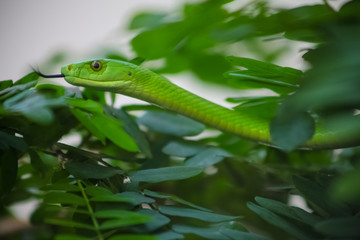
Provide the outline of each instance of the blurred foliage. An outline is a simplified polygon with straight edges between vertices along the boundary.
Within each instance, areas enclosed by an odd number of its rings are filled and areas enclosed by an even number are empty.
[[[50,239],[65,240],[98,239],[125,240],[180,239],[359,239],[360,187],[360,149],[356,147],[340,150],[306,151],[292,150],[312,136],[313,122],[322,119],[332,127],[343,130],[350,142],[356,140],[359,132],[357,112],[359,108],[360,48],[360,1],[347,1],[336,11],[327,3],[297,7],[292,9],[273,9],[265,1],[252,1],[248,4],[238,1],[223,0],[215,1],[208,0],[184,5],[182,9],[174,13],[146,12],[134,16],[129,26],[130,30],[138,32],[130,43],[138,57],[131,61],[139,65],[145,60],[163,60],[163,65],[154,70],[160,73],[177,73],[188,71],[205,81],[238,89],[268,89],[274,92],[275,96],[245,97],[226,96],[228,101],[236,104],[235,110],[267,119],[272,127],[272,136],[287,152],[261,145],[224,133],[198,135],[211,129],[198,122],[148,105],[131,105],[114,108],[116,96],[93,90],[64,87],[42,79],[32,73],[17,81],[0,81],[0,225],[18,226],[19,221],[12,210],[18,203],[31,200],[38,204],[28,223],[19,228],[11,227],[0,231],[0,239]],[[293,41],[313,42],[311,49],[306,49],[303,57],[310,69],[304,71],[272,64],[287,51]],[[307,210],[289,205],[294,196],[301,196],[307,205]],[[119,54],[107,50],[103,57],[127,59]],[[46,64],[52,65],[67,57],[59,53]],[[282,47],[272,47],[271,42],[282,41]],[[257,60],[246,57],[240,52],[250,53]],[[71,137],[79,140],[71,144],[66,141]]]

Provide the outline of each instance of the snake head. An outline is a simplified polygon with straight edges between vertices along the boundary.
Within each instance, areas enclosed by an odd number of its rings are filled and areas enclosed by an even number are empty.
[[[65,76],[65,80],[70,84],[79,86],[95,88],[96,89],[106,91],[118,92],[132,85],[132,83],[137,66],[133,64],[127,62],[115,60],[105,59],[95,59],[87,61],[78,62],[63,66],[61,69],[61,73]]]

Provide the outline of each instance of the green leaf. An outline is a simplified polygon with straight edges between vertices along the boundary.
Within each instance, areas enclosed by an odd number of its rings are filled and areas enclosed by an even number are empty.
[[[310,115],[305,112],[299,113],[291,111],[287,111],[283,110],[275,116],[271,122],[270,127],[270,133],[273,143],[277,146],[286,151],[291,151],[298,147],[304,143],[312,137],[315,131],[315,125],[314,121]]]
[[[94,232],[94,227],[91,225],[86,224],[78,222],[71,220],[63,219],[47,218],[46,217],[45,222],[50,224],[57,225],[65,227],[78,228],[90,230],[93,230]]]
[[[184,141],[170,141],[162,150],[162,152],[169,155],[181,157],[189,157],[194,155],[198,153],[204,149],[206,147],[205,146],[197,144],[196,142]]]
[[[230,157],[232,155],[227,152],[221,149],[215,148],[207,148],[196,155],[190,158],[185,161],[185,165],[189,167],[205,167],[213,165],[221,161],[226,157]]]
[[[220,233],[230,238],[230,239],[237,240],[266,240],[267,238],[260,236],[256,234],[245,232],[240,231],[232,229],[226,228],[220,228]]]
[[[145,182],[154,183],[167,181],[172,180],[177,180],[186,179],[195,176],[199,174],[203,171],[203,168],[195,167],[175,166],[173,167],[168,167],[153,169],[149,169],[136,171],[129,174],[131,181],[136,182]]]
[[[161,240],[161,239],[155,236],[149,235],[136,235],[124,234],[122,235],[114,236],[108,239],[111,240]]]
[[[61,204],[69,204],[74,205],[85,206],[86,204],[85,200],[81,197],[77,195],[71,193],[61,192],[48,192],[44,197],[44,201],[45,203],[54,204],[60,203]]]
[[[159,233],[161,234],[156,234],[155,236],[162,240],[172,240],[183,239],[184,237],[183,235],[172,231],[166,231],[168,232]]]
[[[5,89],[10,88],[13,84],[12,80],[2,80],[4,81],[0,81],[0,92]]]
[[[145,215],[150,216],[152,219],[152,221],[146,223],[141,226],[147,230],[145,231],[151,232],[156,230],[166,225],[170,222],[170,219],[167,217],[161,214],[157,211],[150,209],[140,209],[138,212]]]
[[[146,203],[151,204],[155,202],[155,200],[151,198],[144,196],[144,195],[137,192],[122,192],[115,195],[123,197],[130,199],[131,199],[131,204],[136,206],[137,205],[141,205],[139,204]]]
[[[193,234],[197,235],[206,239],[219,240],[228,240],[232,238],[230,238],[224,235],[219,231],[219,226],[217,229],[216,227],[202,228],[190,226],[180,225],[173,225],[172,227],[173,231],[180,233],[187,234]]]
[[[96,197],[95,196],[111,195],[114,194],[111,191],[105,188],[97,186],[87,186],[85,189],[86,193],[90,196]]]
[[[360,237],[360,218],[358,217],[346,217],[342,218],[332,218],[328,220],[323,221],[315,225],[315,229],[319,232],[327,236],[332,237],[344,239],[345,238],[354,238],[359,239]]]
[[[158,26],[162,24],[163,22],[163,20],[166,15],[167,14],[161,13],[141,13],[133,17],[129,27],[129,29],[134,30],[132,29],[147,28],[153,28]]]
[[[140,66],[145,60],[145,59],[141,57],[137,57],[133,59],[129,61],[129,62],[133,64],[138,65]]]
[[[211,212],[211,210],[201,207],[185,200],[181,199],[181,198],[171,194],[167,194],[155,192],[145,189],[144,192],[144,194],[152,197],[166,199],[171,199],[172,201],[180,203],[193,208],[203,211]]]
[[[301,228],[295,225],[290,222],[267,209],[250,202],[247,203],[248,208],[257,214],[263,219],[269,223],[291,234],[301,240],[316,239],[316,236],[314,236],[305,231]]]
[[[147,157],[151,158],[152,156],[151,150],[148,142],[144,134],[142,133],[134,119],[125,111],[122,109],[107,108],[108,111],[111,111],[111,115],[113,116],[120,121],[123,122],[123,128],[136,143],[139,147],[140,151],[146,155]]]
[[[26,84],[28,83],[39,79],[39,75],[35,72],[32,72],[30,73],[18,80],[14,83],[14,86]]]
[[[222,215],[208,212],[206,212],[194,209],[186,208],[175,207],[165,206],[160,206],[159,209],[160,212],[166,215],[174,216],[183,217],[193,218],[208,222],[220,222],[233,220],[240,217]]]
[[[144,125],[155,131],[162,133],[178,136],[194,136],[200,134],[204,130],[205,126],[202,124],[190,119],[180,115],[165,112],[161,111],[147,111],[143,116],[138,119],[139,122]]]
[[[1,150],[0,153],[0,197],[10,192],[14,186],[17,178],[18,166],[18,160],[16,156],[16,152],[11,149],[9,149],[5,151]]]
[[[324,215],[337,216],[348,216],[352,215],[352,210],[344,203],[340,201],[336,201],[336,200],[330,197],[328,191],[315,183],[305,178],[298,176],[294,176],[293,179],[295,185],[298,190],[303,194],[307,201],[309,201],[313,204],[317,206],[319,210],[323,210],[325,212],[320,212]]]
[[[72,184],[68,183],[65,183],[57,182],[53,184],[44,185],[46,186],[41,187],[41,190],[48,191],[60,191],[75,192],[79,192],[80,190],[77,185]]]
[[[103,114],[97,113],[94,114],[88,113],[78,109],[71,109],[72,112],[77,119],[93,134],[104,144],[105,142],[105,138],[107,138],[115,144],[120,147],[133,152],[138,151],[138,147],[134,141],[122,128],[122,124],[115,119],[109,116]]]
[[[230,85],[236,87],[245,89],[248,88],[267,88],[273,91],[282,95],[288,94],[294,91],[298,86],[300,77],[302,76],[302,71],[295,69],[286,67],[282,67],[269,63],[247,58],[228,56],[227,60],[234,65],[246,68],[248,70],[236,70],[227,72],[224,76],[229,80]]]
[[[132,201],[132,199],[126,197],[116,195],[118,194],[113,194],[111,195],[102,195],[96,196],[91,198],[90,201],[99,202],[116,202],[123,203],[121,202],[131,203]]]
[[[123,171],[117,168],[111,167],[107,167],[96,164],[89,161],[70,161],[65,164],[65,169],[68,170],[71,175],[78,179],[102,179],[111,177],[118,174],[123,174]]]
[[[290,218],[303,223],[310,226],[314,226],[317,223],[322,220],[321,218],[313,214],[311,214],[307,212],[302,209],[296,207],[288,206],[287,205],[275,200],[258,197],[255,197],[255,201],[261,206],[279,215]]]
[[[0,149],[6,150],[4,149],[9,149],[10,147],[20,151],[25,152],[28,148],[27,144],[25,142],[22,138],[12,135],[10,135],[4,132],[0,131]]]
[[[100,224],[100,229],[103,230],[116,229],[122,227],[126,227],[128,226],[135,225],[148,222],[151,220],[148,216],[143,217],[145,218],[131,218],[117,219],[107,220]]]
[[[73,107],[79,108],[86,111],[93,113],[103,113],[103,109],[100,104],[92,100],[86,100],[78,98],[68,98],[67,97],[66,102]]]
[[[339,177],[333,184],[333,185],[330,190],[333,195],[338,199],[345,201],[357,202],[360,197],[360,169],[356,169],[356,170],[348,172],[345,174]]]
[[[25,83],[27,84],[16,85],[5,89],[1,91],[0,92],[0,100],[3,100],[11,97],[28,89],[35,86],[37,82],[35,81],[31,81],[33,82]]]
[[[88,240],[88,238],[86,237],[81,237],[76,235],[64,234],[59,234],[55,236],[55,240]]]

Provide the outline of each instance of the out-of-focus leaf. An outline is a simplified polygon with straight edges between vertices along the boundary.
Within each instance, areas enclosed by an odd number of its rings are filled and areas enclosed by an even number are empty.
[[[246,232],[235,230],[228,228],[220,228],[220,233],[230,238],[230,239],[237,240],[239,239],[244,240],[267,240],[267,238],[260,236],[256,234]]]
[[[166,16],[166,14],[162,13],[141,13],[133,17],[133,18],[130,24],[129,29],[149,28],[154,28],[162,24],[163,22],[163,20]]]
[[[9,150],[1,150],[0,157],[0,197],[10,192],[14,186],[16,181],[18,169],[18,160],[16,156],[16,152],[11,149],[7,149]]]
[[[313,119],[308,113],[304,112],[297,112],[287,111],[283,110],[274,117],[271,122],[270,127],[270,132],[271,138],[274,144],[284,150],[289,151],[293,150],[297,147],[304,143],[312,137],[315,131],[315,124]]]
[[[303,73],[299,70],[287,67],[282,67],[269,63],[247,58],[243,58],[230,56],[226,59],[234,65],[246,68],[248,70],[238,70],[230,71],[225,74],[225,78],[229,79],[231,85],[241,88],[267,88],[282,95],[287,94],[294,91],[299,83],[299,80],[302,74]]]
[[[250,202],[248,202],[247,206],[253,211],[257,214],[263,219],[269,223],[284,230],[285,231],[302,240],[315,239],[316,237],[307,232],[303,229],[295,225],[290,222],[267,209]]]
[[[67,98],[66,101],[69,105],[73,106],[92,113],[103,113],[103,109],[100,104],[92,100],[87,100],[76,98]]]
[[[340,201],[337,201],[330,197],[326,189],[321,187],[315,183],[305,178],[298,176],[294,176],[293,179],[295,185],[298,190],[303,194],[305,198],[313,204],[319,209],[325,212],[321,213],[325,215],[336,216],[348,216],[352,215],[351,209],[344,203]]]
[[[131,63],[137,65],[141,65],[145,60],[145,59],[141,57],[137,57],[129,61]]]
[[[139,221],[139,223],[143,223],[148,222],[152,220],[152,217],[136,212],[129,211],[123,210],[116,210],[113,209],[109,210],[100,210],[95,212],[95,217],[98,218],[102,218],[106,219],[108,218],[123,219],[135,221]]]
[[[335,181],[331,189],[331,193],[338,199],[340,199],[347,202],[351,201],[352,202],[356,202],[359,198],[360,200],[360,170],[358,169],[353,171],[352,171],[345,174]]]
[[[5,89],[10,88],[13,84],[12,80],[2,80],[4,81],[0,81],[0,92],[4,90]]]
[[[58,203],[65,204],[69,204],[82,206],[86,205],[86,204],[85,200],[81,197],[77,195],[71,193],[59,192],[50,192],[45,195],[44,200],[45,203],[53,203],[57,204]]]
[[[161,193],[155,192],[145,189],[144,192],[144,194],[149,196],[157,198],[170,199],[174,201],[185,205],[199,210],[204,211],[211,212],[211,210],[204,208],[194,204],[182,199],[181,198],[174,195]]]
[[[360,218],[358,217],[346,217],[342,218],[333,218],[320,222],[319,223],[315,225],[315,229],[319,232],[327,236],[332,237],[346,239],[344,238],[355,239],[359,239],[360,237]]]
[[[308,213],[304,210],[297,207],[287,206],[287,205],[275,200],[258,197],[255,197],[255,201],[261,206],[279,215],[290,218],[303,223],[310,226],[314,226],[314,225],[322,220],[321,218],[313,214]]]
[[[28,83],[39,79],[39,75],[37,73],[33,72],[30,73],[18,80],[14,83],[14,86],[26,84]]]
[[[171,141],[173,142],[169,142],[162,150],[163,153],[174,156],[183,157],[188,157],[193,156],[201,151],[206,147],[203,145],[196,144],[196,142],[189,142]]]
[[[89,186],[85,188],[86,194],[90,195],[88,196],[93,196],[93,197],[97,196],[112,195],[113,193],[109,190],[105,188],[97,186]]]
[[[206,167],[217,163],[221,161],[225,158],[230,156],[232,155],[222,149],[214,148],[209,148],[200,152],[194,156],[186,160],[185,165],[191,167]]]
[[[160,206],[159,209],[160,212],[166,215],[174,216],[183,217],[193,218],[208,222],[220,222],[233,220],[240,217],[233,216],[229,216],[212,213],[188,208],[173,207],[167,206]]]
[[[20,151],[25,152],[28,148],[27,144],[25,142],[22,138],[7,134],[7,133],[0,131],[0,149],[9,149],[9,147],[13,148]]]
[[[55,236],[55,240],[87,240],[89,239],[85,237],[81,237],[76,235],[63,234],[59,234]]]
[[[145,182],[154,183],[168,181],[173,180],[177,180],[186,179],[195,176],[199,174],[203,171],[203,168],[199,167],[172,166],[174,167],[166,167],[155,169],[151,169],[141,170],[129,173],[129,178],[130,176],[131,181],[138,182]]]
[[[18,94],[8,99],[4,103],[4,110],[13,113],[20,113],[30,120],[43,125],[47,125],[51,123],[54,118],[53,113],[51,109],[53,107],[65,106],[65,102],[63,98],[49,98],[43,95],[39,94],[35,91],[29,90],[30,91],[25,91]],[[18,87],[23,86],[22,84]]]
[[[108,178],[113,176],[117,174],[121,174],[124,172],[121,170],[116,168],[110,167],[106,167],[96,164],[92,163],[88,161],[84,161],[80,162],[75,161],[73,162],[67,162],[65,165],[66,170],[68,170],[72,175],[78,179],[99,179]]]
[[[180,115],[165,112],[161,111],[147,111],[146,114],[139,118],[138,117],[138,121],[142,124],[158,132],[178,136],[194,136],[200,134],[204,130],[205,126],[202,124],[190,119]]]

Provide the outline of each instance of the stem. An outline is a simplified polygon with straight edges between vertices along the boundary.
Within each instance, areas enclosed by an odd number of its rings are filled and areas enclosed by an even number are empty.
[[[80,180],[77,180],[77,183],[81,191],[83,197],[85,201],[91,218],[96,232],[99,240],[104,240],[104,238],[101,233],[99,225],[96,218],[95,217],[94,212],[90,204],[90,202],[88,198],[82,185]]]

